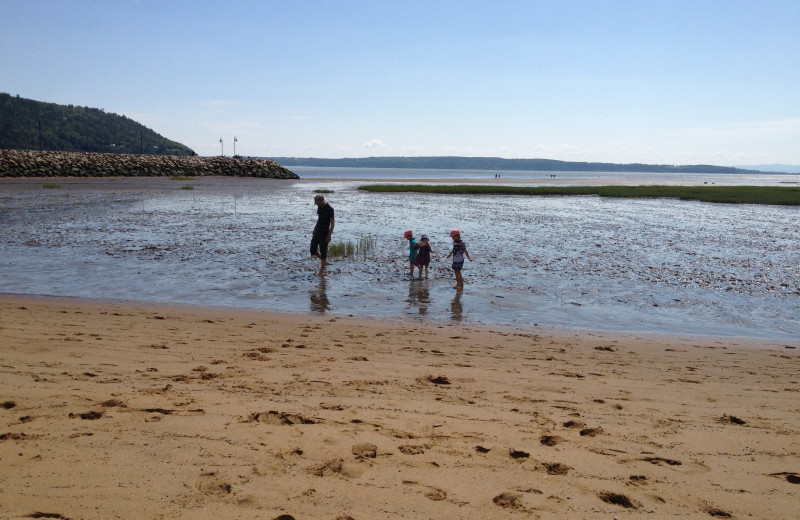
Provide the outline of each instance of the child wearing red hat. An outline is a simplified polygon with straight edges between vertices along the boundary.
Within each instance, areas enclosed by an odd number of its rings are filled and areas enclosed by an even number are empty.
[[[404,232],[404,238],[409,241],[409,254],[410,272],[410,276],[413,277],[414,275],[414,269],[416,265],[417,245],[417,240],[418,239],[414,238],[412,230],[409,229]]]

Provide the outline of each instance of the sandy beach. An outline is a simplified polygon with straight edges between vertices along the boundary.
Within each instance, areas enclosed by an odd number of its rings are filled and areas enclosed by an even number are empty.
[[[387,321],[15,296],[0,296],[0,509],[1,518],[261,518],[272,519],[473,518],[796,518],[800,494],[800,410],[798,406],[800,355],[797,342],[765,342],[582,333],[537,332]]]

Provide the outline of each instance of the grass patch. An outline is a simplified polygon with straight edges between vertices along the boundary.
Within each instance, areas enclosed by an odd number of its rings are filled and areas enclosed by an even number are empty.
[[[47,183],[42,185],[42,187],[46,189],[60,189],[60,185],[51,183]]]
[[[359,239],[356,243],[349,241],[342,241],[329,244],[327,252],[328,256],[334,258],[352,258],[357,256],[366,257],[368,253],[375,249],[377,242],[375,238],[369,237]]]
[[[315,188],[314,193],[325,194],[332,193],[335,191],[328,189],[316,189]]]
[[[170,180],[177,181],[185,181],[194,180],[194,177],[186,176],[172,176],[171,175]]]
[[[193,190],[194,188],[193,186],[189,185],[188,185],[181,186],[181,189],[184,190]]]
[[[748,186],[666,186],[662,185],[644,186],[546,186],[524,187],[493,185],[423,185],[376,184],[360,186],[359,190],[374,192],[412,192],[442,194],[483,195],[569,196],[585,196],[592,195],[604,197],[627,198],[677,198],[683,200],[693,200],[716,203],[783,205],[800,205],[800,187]]]

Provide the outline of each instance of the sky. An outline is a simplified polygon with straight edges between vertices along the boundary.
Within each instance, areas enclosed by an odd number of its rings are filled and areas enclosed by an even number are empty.
[[[236,154],[264,157],[470,156],[626,163],[743,165],[800,163],[800,0],[408,0],[261,0],[0,0],[0,92],[40,101],[92,107],[127,116],[203,155]]]

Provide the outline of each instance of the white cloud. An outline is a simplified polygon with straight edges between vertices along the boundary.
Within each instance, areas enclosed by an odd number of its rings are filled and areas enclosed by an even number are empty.
[[[379,139],[373,139],[364,144],[364,147],[369,148],[386,148],[387,146]]]

